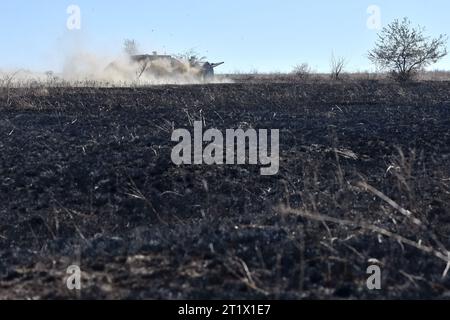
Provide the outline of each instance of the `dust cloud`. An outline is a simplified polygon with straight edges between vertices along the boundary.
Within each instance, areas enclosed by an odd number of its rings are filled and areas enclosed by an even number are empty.
[[[13,86],[46,85],[51,86],[65,85],[80,86],[140,86],[153,85],[176,84],[180,85],[187,84],[218,83],[228,83],[232,81],[220,75],[205,79],[199,74],[199,69],[191,66],[190,62],[183,59],[176,59],[176,64],[170,59],[157,59],[145,62],[137,61],[126,55],[121,55],[114,57],[87,52],[78,52],[64,57],[62,68],[61,72],[34,72],[30,70],[19,69],[15,70],[0,70],[0,86],[8,85]]]

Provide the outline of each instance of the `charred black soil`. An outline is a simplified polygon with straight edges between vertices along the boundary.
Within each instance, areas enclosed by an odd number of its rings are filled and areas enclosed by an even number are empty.
[[[401,85],[374,81],[352,81],[331,83],[249,83],[141,88],[55,88],[3,89],[0,104],[0,298],[140,298],[151,299],[252,298],[308,299],[331,298],[450,298],[450,275],[442,277],[447,263],[435,255],[445,254],[450,245],[450,82],[426,82]],[[170,161],[172,128],[191,128],[191,121],[203,119],[207,127],[222,130],[239,128],[280,129],[280,173],[274,176],[260,176],[258,166],[176,166]],[[83,270],[82,289],[78,294],[68,290],[65,284],[66,268],[75,263]],[[382,271],[382,290],[371,291],[366,288],[367,266],[378,264]],[[319,221],[319,215],[337,220]]]

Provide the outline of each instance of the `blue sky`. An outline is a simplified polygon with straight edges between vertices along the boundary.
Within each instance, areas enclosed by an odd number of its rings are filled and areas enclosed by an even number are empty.
[[[450,34],[450,0],[370,0],[310,0],[174,0],[170,1],[150,0],[111,1],[105,0],[18,0],[12,1],[0,0],[0,38],[2,42],[0,53],[0,69],[24,68],[40,71],[61,69],[65,54],[77,50],[95,53],[107,59],[120,53],[123,39],[134,38],[139,42],[143,52],[179,53],[192,49],[208,57],[210,61],[226,61],[221,72],[248,71],[257,70],[261,72],[290,71],[295,64],[307,62],[317,71],[328,72],[331,53],[345,57],[350,71],[366,70],[372,68],[365,54],[373,46],[377,31],[367,27],[367,8],[371,5],[377,5],[380,9],[382,26],[396,18],[409,17],[414,23],[425,26],[430,35],[442,33]],[[81,8],[81,30],[67,30],[66,23],[68,18],[67,7],[73,4]],[[450,69],[450,58],[448,57],[433,68]]]

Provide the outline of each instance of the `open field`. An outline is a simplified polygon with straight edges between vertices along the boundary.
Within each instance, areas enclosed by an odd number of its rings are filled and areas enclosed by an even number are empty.
[[[149,299],[210,298],[278,298],[282,299],[353,298],[450,298],[450,275],[442,277],[446,264],[446,248],[450,248],[450,82],[425,82],[400,85],[381,81],[324,81],[279,83],[253,80],[247,83],[137,88],[70,88],[0,89],[0,298],[145,298]],[[172,128],[191,128],[191,121],[203,119],[208,127],[223,130],[230,128],[280,129],[280,173],[274,176],[261,176],[256,166],[176,166],[170,161]],[[83,287],[78,296],[65,287],[66,268],[75,263],[83,270]],[[377,263],[382,268],[382,290],[368,291],[366,268]]]

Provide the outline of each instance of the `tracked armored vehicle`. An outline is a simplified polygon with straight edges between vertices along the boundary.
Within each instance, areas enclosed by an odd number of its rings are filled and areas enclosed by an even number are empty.
[[[156,53],[152,54],[134,55],[129,56],[126,63],[117,61],[110,64],[107,68],[108,71],[112,71],[120,73],[128,78],[134,78],[139,79],[147,75],[157,78],[175,78],[185,76],[200,80],[210,80],[214,78],[215,73],[214,69],[225,62],[216,63],[204,62],[199,61],[192,56],[187,62],[169,55],[160,55]]]

